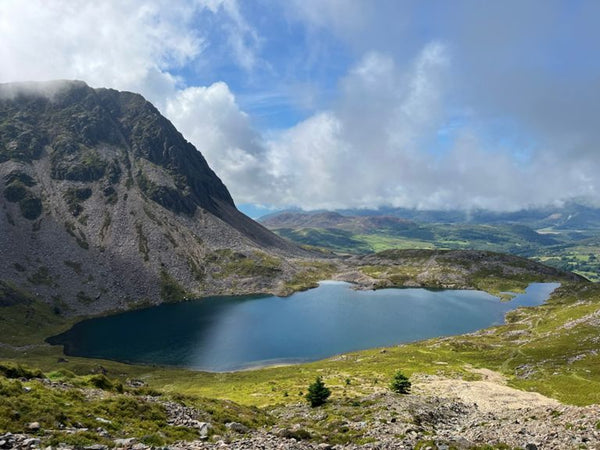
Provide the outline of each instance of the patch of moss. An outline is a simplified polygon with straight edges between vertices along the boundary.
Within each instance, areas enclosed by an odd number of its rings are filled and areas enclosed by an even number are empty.
[[[162,221],[159,219],[147,205],[144,205],[143,208],[144,212],[148,218],[158,225],[160,226],[163,225]]]
[[[12,202],[17,202],[23,199],[27,195],[28,191],[23,183],[19,181],[14,181],[6,187],[3,194],[7,201]]]
[[[169,210],[170,210],[178,214],[181,213],[185,213],[189,215],[193,215],[196,209],[196,205],[193,199],[188,195],[176,189],[165,186],[160,186],[151,181],[141,170],[136,177],[138,185],[145,196]]]
[[[81,149],[77,154],[75,159],[66,158],[63,153],[53,153],[51,160],[51,175],[53,179],[88,182],[96,181],[102,178],[105,174],[108,166],[107,162],[103,160],[95,150],[86,149],[88,150]]]
[[[148,240],[143,231],[143,226],[139,221],[136,225],[136,230],[138,241],[138,246],[139,252],[144,255],[144,261],[149,261],[149,251]]]
[[[40,158],[44,146],[47,142],[47,138],[38,130],[25,128],[21,123],[16,126],[14,122],[5,122],[0,125],[0,142],[3,141],[4,145],[0,145],[0,161],[12,160],[29,163]]]
[[[40,266],[37,271],[27,278],[29,282],[35,285],[43,285],[52,286],[55,284],[53,279],[50,274],[49,269],[45,266]]]
[[[65,228],[68,233],[73,237],[74,237],[78,245],[82,248],[87,250],[89,247],[85,233],[81,230],[77,228],[75,224],[67,221],[65,224]]]
[[[259,251],[255,251],[247,255],[243,253],[232,251],[228,249],[222,249],[207,255],[206,260],[218,266],[220,270],[213,275],[218,278],[225,278],[230,276],[249,277],[257,277],[262,276],[267,277],[271,277],[275,276],[281,272],[281,260]]]
[[[121,178],[122,171],[120,166],[117,160],[113,160],[108,166],[107,173],[107,177],[108,181],[112,184],[118,184]]]
[[[206,275],[206,270],[204,266],[203,266],[193,258],[189,257],[187,261],[191,272],[196,280],[196,281],[201,282],[203,281]]]
[[[187,295],[186,291],[176,282],[166,270],[162,270],[160,274],[160,295],[161,299],[165,302],[177,302],[186,299]]]
[[[32,178],[25,174],[20,172],[16,172],[8,176],[5,184],[6,186],[3,195],[9,202],[18,202],[22,215],[29,220],[35,220],[41,215],[42,209],[42,201],[26,188],[35,185],[35,182]]]
[[[34,220],[38,218],[41,214],[43,209],[41,200],[30,193],[28,193],[24,198],[19,201],[19,205],[21,213],[26,219],[30,220]]]
[[[113,205],[117,203],[118,199],[118,195],[114,188],[111,186],[109,186],[104,189],[103,190],[103,195],[105,196],[105,200],[107,204],[109,204]]]
[[[23,172],[15,171],[6,176],[5,180],[5,185],[8,185],[14,182],[18,182],[28,187],[34,187],[37,183],[31,176]]]
[[[76,217],[83,211],[82,203],[86,200],[90,198],[92,194],[92,188],[69,188],[63,195],[68,207],[69,212]]]
[[[79,291],[76,297],[79,302],[83,304],[90,304],[94,302],[94,299],[88,295],[83,291]]]
[[[79,262],[67,260],[65,260],[64,263],[66,266],[72,268],[75,273],[80,274],[82,273],[82,264]]]
[[[31,303],[34,301],[34,297],[29,293],[13,284],[12,282],[4,280],[0,280],[0,307],[6,307],[15,305],[19,304],[26,305]]]
[[[4,363],[6,364],[0,364],[0,374],[9,379],[23,379],[30,380],[36,378],[43,378],[44,376],[43,372],[38,369],[32,369],[22,366],[19,364]]]
[[[163,233],[164,237],[170,242],[173,247],[173,248],[177,248],[179,246],[177,242],[171,233],[167,231],[168,232]]]
[[[109,228],[111,224],[111,216],[109,212],[105,210],[104,218],[100,232],[101,241],[102,239],[103,241]]]

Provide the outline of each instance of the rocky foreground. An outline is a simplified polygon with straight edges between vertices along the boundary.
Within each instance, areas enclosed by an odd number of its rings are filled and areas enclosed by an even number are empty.
[[[479,371],[484,378],[480,381],[451,380],[432,376],[422,376],[414,380],[413,393],[409,395],[397,395],[385,390],[354,401],[334,400],[326,408],[312,408],[303,403],[271,408],[268,413],[275,419],[274,424],[254,430],[238,422],[227,422],[224,433],[216,434],[212,424],[203,420],[206,416],[205,412],[161,397],[146,397],[145,401],[160,403],[167,412],[167,424],[195,429],[198,436],[198,440],[175,443],[163,448],[180,449],[360,449],[451,449],[486,448],[567,449],[575,448],[600,449],[600,404],[584,407],[569,406],[535,393],[519,391],[506,386],[499,375],[490,371]],[[28,424],[28,434],[0,434],[0,449],[75,449],[100,450],[111,447],[123,449],[143,450],[157,447],[145,444],[134,438],[113,438],[100,425],[110,423],[110,419],[96,418],[100,426],[95,431],[108,440],[98,444],[77,446],[60,443],[53,445],[45,445],[45,437],[52,431],[41,429],[40,424],[35,422]],[[334,429],[341,435],[358,436],[355,440],[347,438],[345,443],[319,442],[315,430]],[[91,398],[104,395],[103,391],[88,389],[84,393]],[[84,433],[88,430],[76,427],[65,431],[73,434]]]

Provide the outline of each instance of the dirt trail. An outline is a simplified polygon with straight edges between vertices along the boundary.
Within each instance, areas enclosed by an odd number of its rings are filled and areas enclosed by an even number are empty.
[[[469,381],[443,378],[435,376],[427,376],[415,381],[415,391],[427,395],[458,399],[465,403],[475,403],[481,411],[492,412],[510,409],[510,410],[543,407],[557,407],[562,404],[558,401],[538,393],[521,391],[507,386],[505,377],[501,374],[487,369],[470,369],[471,372],[481,375],[483,380],[477,381]]]

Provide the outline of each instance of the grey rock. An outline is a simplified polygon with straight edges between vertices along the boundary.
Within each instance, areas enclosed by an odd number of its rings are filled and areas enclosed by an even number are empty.
[[[250,430],[248,427],[240,423],[236,422],[231,422],[226,424],[226,427],[231,430],[237,433],[245,434],[249,432]]]
[[[39,422],[32,422],[27,425],[27,429],[31,431],[36,431],[40,429],[41,427]]]
[[[198,429],[199,434],[201,438],[206,438],[211,427],[212,426],[208,423],[204,422],[200,422],[196,428]]]

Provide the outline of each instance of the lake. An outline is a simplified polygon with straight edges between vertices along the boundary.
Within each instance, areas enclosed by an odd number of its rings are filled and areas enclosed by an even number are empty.
[[[271,296],[214,297],[174,304],[170,304],[82,321],[66,332],[47,340],[53,344],[64,345],[66,355],[101,358],[127,362],[177,366],[210,371],[233,371],[256,366],[311,361],[351,351],[399,344],[441,336],[462,334],[502,323],[507,312],[518,307],[541,305],[560,283],[533,283],[522,293],[506,303],[485,292],[464,290],[384,289],[373,291],[356,291],[348,283],[325,281],[317,288],[284,298]]]

